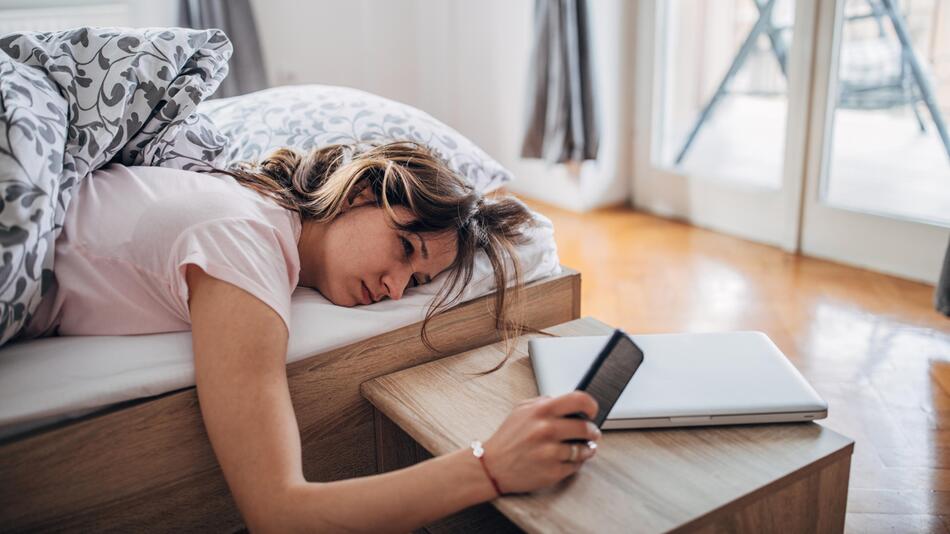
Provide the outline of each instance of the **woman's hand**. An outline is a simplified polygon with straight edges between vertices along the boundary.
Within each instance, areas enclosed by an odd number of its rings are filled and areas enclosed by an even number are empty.
[[[578,450],[573,462],[569,461],[572,445],[562,441],[570,439],[582,439],[596,442],[601,436],[600,430],[592,422],[564,416],[581,411],[592,419],[597,413],[597,403],[588,393],[576,391],[556,398],[542,397],[527,400],[517,405],[495,433],[484,445],[486,466],[504,493],[528,492],[554,484],[577,471],[596,452],[585,444],[575,444]]]

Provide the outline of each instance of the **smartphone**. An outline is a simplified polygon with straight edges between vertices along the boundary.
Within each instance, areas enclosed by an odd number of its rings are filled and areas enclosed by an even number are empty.
[[[618,328],[610,338],[579,384],[576,389],[585,391],[592,396],[598,402],[598,412],[592,420],[600,429],[611,409],[623,391],[642,363],[644,356],[643,352],[629,336]],[[567,416],[584,419],[589,419],[585,413],[577,413]]]

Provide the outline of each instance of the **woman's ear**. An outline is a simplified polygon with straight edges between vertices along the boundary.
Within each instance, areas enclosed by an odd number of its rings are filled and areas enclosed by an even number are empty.
[[[363,181],[355,185],[349,194],[346,202],[344,202],[341,212],[345,212],[346,210],[364,205],[376,205],[376,196],[372,188],[367,180]]]

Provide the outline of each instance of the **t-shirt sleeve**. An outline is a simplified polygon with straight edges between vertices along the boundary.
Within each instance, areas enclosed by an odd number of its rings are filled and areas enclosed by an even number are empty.
[[[203,269],[208,275],[238,287],[254,296],[272,308],[283,320],[289,331],[293,273],[289,273],[289,262],[275,228],[263,222],[241,219],[220,219],[204,222],[187,228],[178,238],[172,252],[174,290],[184,310],[186,320],[191,323],[188,305],[188,288],[185,276],[186,266],[193,263]]]

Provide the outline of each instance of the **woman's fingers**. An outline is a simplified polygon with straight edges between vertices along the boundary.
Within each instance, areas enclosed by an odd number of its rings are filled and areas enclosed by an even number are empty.
[[[573,413],[582,412],[592,419],[596,416],[598,409],[596,400],[586,392],[580,391],[576,391],[548,400],[546,408],[551,415],[562,417]]]
[[[563,443],[558,446],[556,456],[557,460],[562,462],[581,463],[585,461],[594,455],[596,449],[590,447],[585,443]]]
[[[576,439],[581,440],[588,440],[595,441],[601,437],[601,432],[594,423],[579,419],[567,418],[563,418],[553,422],[553,428],[554,439],[561,441]]]
[[[518,402],[517,406],[522,406],[529,405],[546,402],[551,400],[551,397],[546,395],[542,396],[539,396],[522,400]]]
[[[591,396],[583,392],[574,392],[557,398],[537,397],[523,400],[516,405],[507,419],[485,444],[486,454],[492,458],[493,468],[497,470],[501,486],[512,492],[530,491],[553,484],[574,473],[595,454],[592,449],[600,437],[599,428],[583,419],[563,417],[575,413],[583,413],[591,417],[596,416],[597,404]],[[566,443],[565,440],[583,440],[576,443]]]

